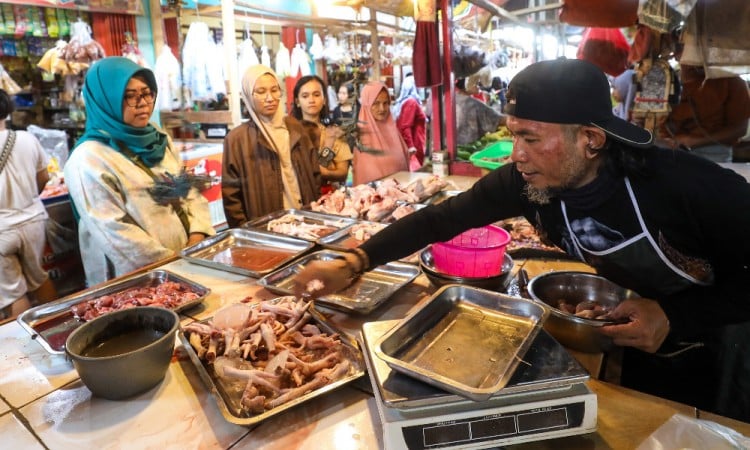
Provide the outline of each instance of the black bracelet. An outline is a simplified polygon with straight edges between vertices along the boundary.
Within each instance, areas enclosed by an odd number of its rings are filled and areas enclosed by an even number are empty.
[[[358,276],[365,272],[369,267],[369,258],[365,251],[360,248],[357,247],[346,250],[347,253],[354,254],[357,258],[360,264],[359,270],[352,268],[354,275]]]

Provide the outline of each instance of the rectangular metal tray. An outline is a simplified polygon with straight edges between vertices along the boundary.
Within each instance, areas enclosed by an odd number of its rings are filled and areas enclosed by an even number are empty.
[[[181,256],[189,262],[252,277],[259,278],[279,268],[312,248],[315,244],[302,239],[263,231],[240,228],[234,228],[205,239],[197,244],[182,250]],[[243,263],[242,258],[246,259]]]
[[[182,330],[178,331],[178,336],[181,342],[204,383],[214,398],[224,418],[231,423],[244,426],[254,425],[307,401],[326,394],[358,378],[362,377],[365,373],[365,365],[362,352],[357,341],[345,333],[338,330],[328,323],[322,314],[311,308],[307,310],[312,315],[312,319],[324,333],[337,334],[347,350],[346,356],[351,365],[349,372],[345,377],[316,390],[307,393],[293,400],[260,414],[250,416],[240,408],[240,396],[233,395],[216,375],[211,364],[206,363],[199,358]],[[198,323],[207,323],[212,319],[206,319]],[[273,299],[268,302],[278,301],[278,299]]]
[[[270,232],[267,228],[268,223],[274,220],[282,217],[288,214],[292,214],[302,217],[305,223],[319,225],[328,226],[332,227],[330,231],[319,236],[314,239],[305,237],[298,237],[298,238],[317,243],[319,239],[348,227],[355,223],[355,219],[349,218],[348,217],[322,213],[307,210],[291,209],[277,211],[255,219],[243,225],[244,228],[252,228]]]
[[[420,269],[414,265],[396,262],[392,262],[377,267],[363,274],[344,290],[328,296],[317,298],[315,302],[341,310],[367,314],[371,312],[392,296],[395,292],[415,279],[420,273]],[[258,282],[272,292],[288,295],[293,293],[293,285],[294,277],[300,272],[301,267],[313,261],[320,260],[326,261],[341,257],[340,251],[322,250],[302,257],[289,265],[261,278]]]
[[[417,310],[402,320],[376,342],[374,352],[394,370],[450,392],[477,401],[487,400],[506,385],[539,331],[548,311],[536,302],[461,285],[448,285],[441,288]]]
[[[362,224],[380,228],[380,231],[388,225],[379,222],[361,221],[356,221],[352,226],[329,235],[322,238],[318,241],[319,244],[327,248],[335,250],[346,250],[357,247],[367,240],[357,240],[352,233],[357,225]]]
[[[195,283],[166,270],[154,270],[142,274],[86,291],[68,298],[45,304],[29,309],[20,314],[17,320],[22,327],[29,332],[36,341],[51,354],[65,354],[64,348],[67,336],[85,322],[72,315],[71,307],[78,304],[135,287],[153,287],[166,282],[176,282],[187,287],[200,296],[196,299],[182,304],[173,310],[178,312],[200,304],[211,291],[202,285]]]

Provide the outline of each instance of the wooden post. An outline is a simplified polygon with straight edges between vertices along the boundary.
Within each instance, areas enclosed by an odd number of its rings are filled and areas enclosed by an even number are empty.
[[[223,30],[225,58],[228,63],[227,71],[229,76],[228,91],[229,108],[231,112],[231,126],[235,127],[241,124],[240,93],[241,91],[238,71],[237,56],[236,31],[234,15],[234,4],[233,0],[222,0],[221,4],[222,26]]]
[[[151,28],[155,58],[158,58],[162,51],[166,42],[166,37],[165,37],[161,4],[159,0],[149,0]]]

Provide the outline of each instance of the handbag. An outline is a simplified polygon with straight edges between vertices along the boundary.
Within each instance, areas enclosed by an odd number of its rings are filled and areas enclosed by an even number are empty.
[[[8,136],[5,143],[1,153],[0,154],[0,174],[6,165],[7,161],[14,146],[16,138],[16,134],[14,130],[8,130]]]

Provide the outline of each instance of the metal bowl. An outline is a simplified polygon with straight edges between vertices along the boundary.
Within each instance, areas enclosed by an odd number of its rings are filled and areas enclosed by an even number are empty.
[[[431,245],[420,252],[419,259],[420,267],[431,283],[437,287],[441,287],[448,284],[458,284],[470,286],[483,289],[498,291],[507,289],[507,287],[514,264],[511,256],[506,253],[503,260],[502,269],[500,275],[489,277],[463,277],[446,274],[438,271],[435,267],[433,259]]]
[[[640,297],[637,293],[622,287],[600,276],[591,273],[570,271],[554,271],[539,275],[531,279],[526,289],[533,300],[543,303],[551,311],[543,328],[567,348],[587,353],[596,353],[610,351],[613,346],[612,339],[601,334],[596,329],[616,321],[587,319],[560,310],[557,306],[561,298],[574,306],[583,301],[595,301],[607,309],[612,309],[625,299]]]
[[[143,306],[111,312],[85,323],[70,334],[66,341],[66,353],[72,361],[82,381],[96,396],[113,400],[128,398],[152,388],[163,380],[171,360],[175,343],[175,337],[179,324],[179,317],[174,311],[163,308]]]

